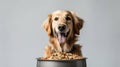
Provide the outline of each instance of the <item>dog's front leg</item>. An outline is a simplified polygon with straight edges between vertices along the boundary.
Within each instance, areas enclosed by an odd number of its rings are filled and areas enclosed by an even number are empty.
[[[48,44],[45,48],[45,56],[43,57],[48,58],[52,55],[52,47],[49,45]]]
[[[76,44],[74,45],[73,46],[71,53],[81,56],[82,56],[82,54],[81,47],[83,47],[78,44]]]

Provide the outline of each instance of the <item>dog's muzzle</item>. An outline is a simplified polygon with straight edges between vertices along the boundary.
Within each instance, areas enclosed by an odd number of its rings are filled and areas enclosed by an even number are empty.
[[[59,32],[57,32],[55,31],[56,34],[59,42],[60,44],[65,43],[67,37],[69,33],[69,32],[70,31],[66,32],[66,26],[64,25],[59,25],[58,28]]]

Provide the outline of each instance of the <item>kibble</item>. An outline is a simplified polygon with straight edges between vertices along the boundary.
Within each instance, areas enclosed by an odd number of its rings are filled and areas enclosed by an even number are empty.
[[[83,59],[83,57],[75,54],[62,52],[58,52],[60,53],[54,53],[49,57],[45,58],[43,57],[40,59],[45,60],[70,60],[79,59]]]

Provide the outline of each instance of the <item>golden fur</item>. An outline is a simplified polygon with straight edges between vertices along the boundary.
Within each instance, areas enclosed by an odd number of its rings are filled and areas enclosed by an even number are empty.
[[[80,48],[82,47],[77,44],[74,43],[77,41],[78,35],[80,35],[80,30],[83,26],[83,20],[77,16],[74,12],[66,10],[59,10],[57,11],[56,11],[48,15],[48,17],[44,22],[43,26],[44,28],[47,32],[49,37],[50,37],[49,42],[50,40],[50,45],[47,45],[45,48],[45,57],[49,57],[53,52],[62,52],[62,51],[66,52],[70,52],[74,54],[76,54],[82,56],[81,50]],[[66,25],[67,29],[68,31],[69,29],[69,33],[65,41],[65,43],[61,44],[59,42],[56,36],[55,31],[60,24],[62,24]],[[66,20],[66,16],[70,18],[68,18]],[[57,19],[54,18],[57,17]]]

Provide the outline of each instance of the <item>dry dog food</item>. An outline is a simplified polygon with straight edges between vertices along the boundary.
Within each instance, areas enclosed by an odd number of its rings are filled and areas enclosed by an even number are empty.
[[[42,58],[40,59],[47,60],[68,60],[79,59],[83,59],[83,57],[70,53],[61,52],[59,53],[54,53],[48,58]]]

